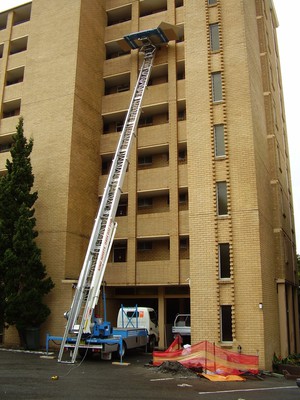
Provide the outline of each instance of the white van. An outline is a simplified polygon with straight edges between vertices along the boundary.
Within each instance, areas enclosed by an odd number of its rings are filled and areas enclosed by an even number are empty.
[[[142,328],[147,330],[148,334],[148,346],[147,344],[148,351],[153,352],[154,348],[158,343],[159,337],[158,324],[157,315],[154,309],[146,307],[121,307],[118,313],[117,322],[117,328],[125,329],[132,328],[137,329]]]

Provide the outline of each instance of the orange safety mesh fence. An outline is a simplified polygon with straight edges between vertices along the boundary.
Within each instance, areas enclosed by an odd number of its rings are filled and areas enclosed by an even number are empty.
[[[258,374],[258,356],[248,355],[238,353],[222,349],[214,344],[207,341],[203,341],[186,348],[181,348],[181,337],[177,336],[169,348],[165,351],[153,351],[153,365],[158,366],[167,361],[179,362],[187,368],[197,368],[202,367],[204,371],[211,371],[209,372],[225,376],[233,374],[238,375],[248,372],[254,374]]]

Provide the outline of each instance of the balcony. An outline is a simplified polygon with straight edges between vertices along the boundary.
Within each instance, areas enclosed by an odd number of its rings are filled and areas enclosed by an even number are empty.
[[[184,210],[179,212],[179,234],[187,234],[189,231],[189,212],[188,210]]]
[[[180,278],[180,283],[187,283],[190,278],[190,260],[186,259],[182,260],[180,260],[180,266],[179,270]]]
[[[106,59],[108,60],[118,58],[130,54],[130,51],[126,51],[122,50],[117,41],[111,41],[105,43],[106,53]]]
[[[115,132],[113,133],[105,134],[101,135],[100,140],[100,150],[101,154],[104,153],[110,153],[114,154],[116,150],[118,142],[120,137],[120,133],[119,132]]]
[[[22,93],[23,83],[22,82],[7,86],[5,88],[3,102],[9,102],[15,99],[20,98],[21,98]]]
[[[186,123],[186,121],[184,120],[178,122],[178,141],[181,142],[186,142],[187,140]]]
[[[146,15],[141,17],[139,21],[140,21],[140,28],[141,32],[143,30],[152,29],[156,27],[163,21],[167,21],[168,19],[167,11],[163,11],[165,10],[162,11],[153,13],[153,14]],[[150,1],[154,2],[153,0]]]
[[[116,239],[120,239],[126,237],[128,237],[128,217],[126,216],[119,216],[121,217],[116,217],[116,221],[118,225],[117,228],[116,235]]]
[[[102,196],[104,189],[104,188],[107,182],[108,176],[109,175],[101,175],[99,179],[99,196]],[[127,193],[128,191],[128,178],[126,173],[122,188],[122,192]]]
[[[16,131],[16,127],[18,123],[19,119],[19,116],[11,116],[13,117],[1,119],[0,126],[0,134],[3,135],[9,133],[15,133]]]
[[[132,282],[127,282],[127,270],[126,263],[114,263],[108,262],[104,277],[104,280],[110,285],[125,285],[129,283],[134,283]]]
[[[137,218],[137,236],[140,237],[167,236],[170,232],[170,212],[159,212],[157,213],[153,213],[138,215]]]
[[[177,60],[184,60],[185,58],[185,49],[184,42],[181,42],[176,44],[176,51],[177,49],[176,56]]]
[[[110,9],[107,10],[107,26],[115,25],[127,21],[131,20],[132,7],[131,4],[126,5],[121,7],[117,7]]]
[[[13,118],[20,115],[21,101],[20,99],[14,99],[14,100],[6,102],[3,103],[2,118],[3,119],[9,118]]]
[[[127,110],[130,104],[130,92],[122,92],[124,93],[119,93],[108,95],[103,97],[102,102],[102,111],[103,115],[107,114],[111,114],[115,113],[119,111],[123,111],[127,112]],[[124,116],[125,118],[125,113]]]
[[[169,188],[169,178],[170,172],[169,167],[162,167],[160,168],[156,168],[141,170],[138,171],[137,187],[137,191],[139,192],[155,190],[161,190]]]
[[[105,60],[104,64],[103,75],[104,77],[129,72],[131,69],[131,55],[129,54],[121,57],[109,59]]]
[[[152,260],[154,261],[145,261],[137,262],[136,267],[136,284],[153,285],[163,285],[174,284],[178,283],[178,268],[174,268],[173,262],[169,260],[162,260],[158,261]]]
[[[187,187],[188,185],[188,165],[186,164],[180,164],[179,167],[179,186],[182,187]]]
[[[111,76],[104,78],[105,88],[105,96],[113,94],[125,92],[130,90],[130,74],[128,71],[128,73]]]
[[[8,63],[7,68],[9,70],[13,69],[26,65],[26,60],[27,52],[25,51],[22,52],[10,55],[8,59]]]
[[[25,37],[20,37],[14,40],[11,40],[10,45],[10,55],[12,55],[23,52],[27,50],[28,36],[23,36]]]
[[[162,145],[166,144],[168,141],[168,135],[169,127],[168,123],[164,123],[166,124],[154,125],[146,127],[140,127],[138,130],[137,139],[138,137],[138,144],[139,148],[145,147],[149,147],[153,146]]]
[[[176,8],[176,20],[177,24],[183,23],[184,21],[184,7],[182,6],[180,6]]]
[[[180,100],[182,100],[186,98],[185,89],[185,80],[181,80],[177,81],[177,98]]]
[[[168,83],[163,83],[161,84],[152,86],[148,86],[147,90],[145,91],[145,95],[143,101],[143,105],[144,107],[149,106],[155,104],[160,105],[158,104],[168,103]]]
[[[19,7],[14,10],[14,16],[13,25],[16,26],[22,25],[28,21],[30,20],[32,3],[27,3],[29,4],[23,4],[25,5]]]
[[[26,36],[27,36],[30,29],[30,21],[24,21],[24,22],[17,25],[13,26],[11,40],[14,40],[21,37]]]
[[[105,28],[105,42],[108,42],[117,40],[121,39],[126,35],[131,32],[131,22],[129,19],[128,21],[122,22]]]

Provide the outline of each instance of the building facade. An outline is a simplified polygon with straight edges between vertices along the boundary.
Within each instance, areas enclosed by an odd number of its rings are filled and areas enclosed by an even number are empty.
[[[119,304],[151,306],[157,310],[160,333],[160,348],[166,347],[172,339],[171,326],[177,313],[191,313],[191,343],[208,340],[230,349],[260,355],[260,368],[270,368],[274,352],[283,356],[300,350],[295,234],[287,136],[276,32],[278,22],[272,0],[244,0],[237,3],[232,0],[102,0],[34,0],[27,4],[0,14],[0,171],[4,174],[13,134],[20,115],[24,117],[25,134],[34,138],[32,165],[39,198],[36,204],[38,242],[47,271],[57,286],[46,299],[52,314],[42,328],[42,333],[63,334],[65,322],[63,314],[71,304],[74,286],[80,272],[95,216],[142,60],[137,50],[126,53],[117,45],[120,38],[129,33],[156,27],[163,21],[176,25],[179,31],[178,40],[158,50],[143,103],[143,107],[117,214],[118,227],[105,276],[108,316],[114,325]],[[10,328],[4,332],[4,344],[17,343],[16,331]]]

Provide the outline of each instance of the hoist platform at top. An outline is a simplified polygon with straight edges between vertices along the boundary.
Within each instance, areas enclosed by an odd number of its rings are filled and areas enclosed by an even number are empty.
[[[160,47],[160,46],[168,44],[169,41],[178,39],[178,29],[176,26],[163,22],[161,22],[159,26],[156,28],[141,31],[129,34],[124,36],[122,40],[118,41],[119,46],[125,51],[128,51],[132,49],[141,49],[144,44],[144,40],[148,40],[156,47]]]

